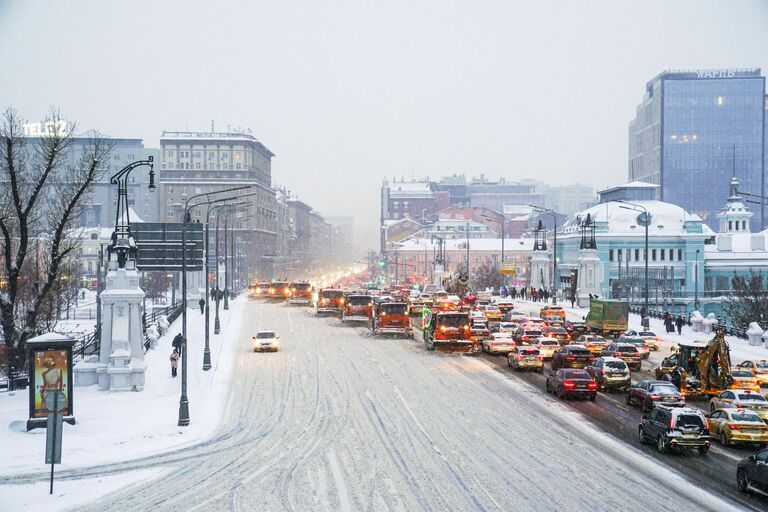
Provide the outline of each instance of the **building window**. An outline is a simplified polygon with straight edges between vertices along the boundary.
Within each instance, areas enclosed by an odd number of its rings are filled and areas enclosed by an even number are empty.
[[[729,231],[733,230],[732,221],[729,220],[728,223],[728,229]]]
[[[639,261],[640,259],[640,251],[639,249],[635,249],[635,255],[634,257],[635,261]]]
[[[652,257],[652,261],[656,261],[657,257],[657,251],[656,249],[652,249],[651,255]]]
[[[623,253],[622,249],[618,249],[617,254],[617,258],[619,262],[621,262],[623,258]]]
[[[393,204],[393,208],[397,209],[398,207],[399,209],[399,203],[398,201],[394,201]]]
[[[90,237],[91,240],[97,240],[98,238],[98,237],[97,233],[92,233]]]
[[[746,230],[747,229],[746,226],[746,221],[742,221],[742,230]]]
[[[213,152],[208,152],[208,159],[210,160],[214,159],[215,155],[215,153]]]
[[[674,249],[670,249],[669,252],[669,260],[672,261],[674,260]]]
[[[665,261],[665,257],[666,251],[664,249],[660,249],[660,257],[661,261]]]
[[[611,249],[609,251],[609,261],[614,261],[614,251],[615,250]]]
[[[174,152],[170,150],[169,150],[167,151],[166,152],[166,157],[172,157],[174,156]]]
[[[409,202],[405,201],[403,203],[403,207],[404,209],[408,209],[409,207]]]
[[[682,261],[683,260],[683,256],[682,249],[678,249],[678,261]]]
[[[241,168],[241,164],[240,163],[236,163],[235,165],[235,169],[238,170],[242,169]]]
[[[195,162],[195,169],[201,169],[201,165],[198,161],[196,164]]]
[[[171,218],[175,216],[175,212],[172,210],[168,210],[167,215],[170,219]]]

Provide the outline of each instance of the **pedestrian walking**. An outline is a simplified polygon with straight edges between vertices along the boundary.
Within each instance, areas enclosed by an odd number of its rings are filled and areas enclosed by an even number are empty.
[[[171,374],[174,379],[177,375],[177,371],[179,358],[179,353],[175,346],[170,356],[171,370]]]
[[[181,333],[178,333],[174,338],[172,341],[172,347],[180,354],[182,349],[183,341],[183,337]]]
[[[673,333],[674,331],[674,327],[672,323],[671,316],[669,312],[665,312],[663,316],[663,320],[665,327],[667,333]]]
[[[204,312],[206,301],[204,298],[199,299],[199,303],[201,314],[204,314]]]
[[[677,320],[676,318],[675,324],[677,328],[678,335],[682,335],[682,328],[684,324],[684,321],[681,315],[678,315]]]
[[[570,297],[571,306],[572,308],[575,307],[575,294],[571,293],[569,299]]]

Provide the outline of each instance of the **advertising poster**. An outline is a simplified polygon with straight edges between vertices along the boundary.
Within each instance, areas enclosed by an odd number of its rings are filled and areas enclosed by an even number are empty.
[[[70,392],[68,378],[69,372],[67,350],[44,350],[34,351],[34,396],[33,417],[46,417],[49,412],[45,405],[45,396],[50,391],[59,390],[63,392],[68,401]],[[70,414],[68,406],[63,409],[62,414],[66,416]]]

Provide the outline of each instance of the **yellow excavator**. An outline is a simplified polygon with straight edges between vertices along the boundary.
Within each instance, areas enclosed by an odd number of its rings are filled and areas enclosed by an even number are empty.
[[[691,396],[713,396],[729,388],[733,383],[731,372],[730,349],[723,330],[719,328],[715,330],[715,336],[708,342],[680,342],[675,354],[664,360],[662,364],[663,370],[662,374],[674,383],[683,394]]]

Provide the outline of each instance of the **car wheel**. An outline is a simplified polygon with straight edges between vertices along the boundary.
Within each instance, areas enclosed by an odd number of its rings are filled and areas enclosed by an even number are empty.
[[[589,400],[592,402],[595,402],[596,398],[596,394],[594,394],[589,396]]]
[[[708,446],[702,446],[698,447],[698,452],[700,456],[704,456],[707,455],[709,448]]]
[[[714,404],[710,404],[710,413],[711,413],[715,412],[716,408]]]
[[[666,446],[665,446],[663,437],[660,434],[657,439],[656,446],[658,452],[662,454],[666,452]]]
[[[645,399],[643,403],[642,411],[645,413],[649,413],[652,408],[652,404],[651,406],[649,399]]]
[[[646,438],[643,427],[641,425],[638,429],[638,437],[640,444],[646,444],[647,441]]]
[[[749,488],[749,482],[745,472],[743,469],[738,469],[736,477],[738,489],[742,492],[748,492]]]
[[[627,392],[625,396],[625,401],[626,405],[630,406],[632,405],[632,401],[631,394]]]
[[[725,432],[721,432],[719,438],[721,445],[724,447],[728,446],[728,441]]]

